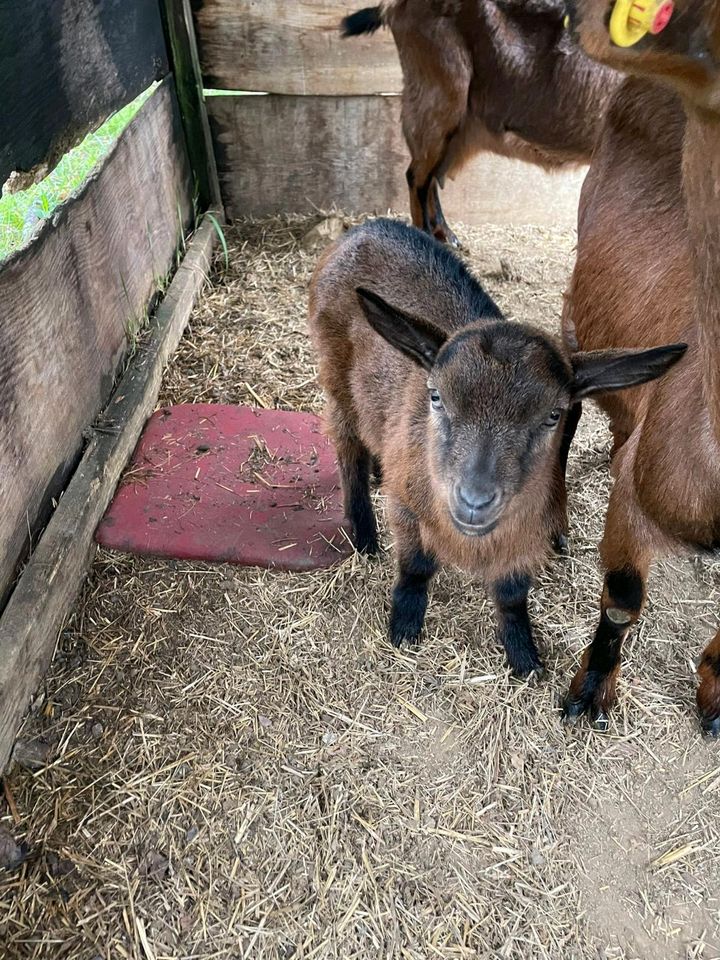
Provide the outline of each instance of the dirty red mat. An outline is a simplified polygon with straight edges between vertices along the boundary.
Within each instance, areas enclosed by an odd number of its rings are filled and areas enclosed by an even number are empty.
[[[352,548],[343,530],[342,501],[333,448],[321,431],[319,419],[311,414],[222,405],[188,404],[162,408],[151,417],[113,500],[96,532],[97,541],[107,547],[133,553],[295,570],[326,568],[349,554]]]

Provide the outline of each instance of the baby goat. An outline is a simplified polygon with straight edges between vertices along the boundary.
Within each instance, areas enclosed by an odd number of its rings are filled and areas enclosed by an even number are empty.
[[[484,577],[491,589],[499,620],[499,635],[514,674],[522,677],[542,668],[528,618],[527,597],[533,574],[542,566],[552,541],[566,527],[564,469],[567,453],[564,436],[572,434],[580,399],[596,392],[621,389],[657,378],[680,357],[684,346],[571,353],[558,340],[531,326],[504,320],[501,311],[455,255],[418,229],[380,218],[349,231],[324,253],[310,287],[309,327],[319,360],[319,378],[326,395],[328,424],[337,446],[346,510],[358,551],[371,554],[378,550],[377,532],[368,481],[373,461],[379,463],[397,550],[398,576],[392,599],[390,638],[394,645],[418,640],[426,613],[428,584],[441,563],[452,563]]]

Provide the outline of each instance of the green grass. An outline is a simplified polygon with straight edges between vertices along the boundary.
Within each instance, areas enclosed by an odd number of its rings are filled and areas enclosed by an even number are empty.
[[[124,108],[111,116],[98,130],[87,135],[83,141],[67,153],[55,168],[44,180],[21,192],[0,197],[0,260],[6,257],[25,242],[36,229],[38,222],[51,216],[54,210],[85,182],[96,166],[109,151],[120,134],[151,94],[154,86],[144,92]]]

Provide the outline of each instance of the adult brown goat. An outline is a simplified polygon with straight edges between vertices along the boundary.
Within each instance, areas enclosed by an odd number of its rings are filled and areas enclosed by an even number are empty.
[[[412,223],[443,241],[458,243],[444,220],[438,190],[447,176],[452,179],[469,159],[482,150],[535,163],[549,170],[589,161],[608,98],[621,79],[617,73],[592,61],[570,38],[563,26],[565,12],[562,0],[394,0],[347,16],[340,27],[346,37],[369,32],[387,23],[393,33],[403,72],[402,125],[412,160],[407,170]]]
[[[379,461],[397,552],[398,576],[393,595],[389,635],[394,645],[418,639],[426,613],[428,584],[440,563],[452,563],[486,578],[496,604],[500,635],[511,669],[522,677],[542,667],[528,620],[527,597],[532,577],[545,560],[553,537],[565,529],[565,439],[574,429],[569,411],[584,396],[646,382],[662,374],[685,352],[684,344],[639,351],[572,352],[535,327],[504,320],[499,309],[456,256],[422,232],[395,221],[379,219],[349,231],[323,255],[310,285],[309,328],[319,360],[319,379],[326,395],[328,423],[337,447],[346,510],[358,551],[376,553],[377,531],[370,498],[369,477],[372,461]]]
[[[648,35],[640,46],[623,50],[610,44],[606,24],[607,0],[579,0],[573,7],[572,20],[587,51],[613,66],[642,75],[625,81],[613,97],[581,196],[577,258],[563,317],[565,343],[585,350],[643,346],[663,339],[688,341],[688,356],[661,381],[622,395],[597,397],[610,417],[614,441],[612,469],[615,478],[600,552],[606,571],[598,628],[571,686],[564,710],[570,719],[586,713],[603,727],[616,694],[622,643],[644,606],[648,568],[654,555],[683,546],[715,549],[720,543],[720,69],[720,4],[678,0],[669,26],[657,36]],[[720,735],[720,631],[700,659],[697,702],[704,731]]]

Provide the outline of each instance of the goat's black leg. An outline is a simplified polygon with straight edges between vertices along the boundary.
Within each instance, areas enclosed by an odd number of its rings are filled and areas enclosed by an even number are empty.
[[[554,533],[552,543],[554,551],[560,555],[566,555],[568,551],[566,473],[570,448],[576,432],[582,413],[582,402],[577,402],[569,409],[564,425],[559,452],[559,460],[560,474],[557,486],[558,510],[562,517],[561,527]]]
[[[422,230],[424,229],[425,213],[418,189],[418,178],[414,160],[408,167],[406,171],[406,178],[408,186],[412,222],[414,226]]]
[[[430,193],[432,182],[432,176],[424,182],[416,186],[417,201],[421,212],[422,222],[422,228],[424,232],[433,235],[433,229],[430,214]]]
[[[534,672],[540,676],[543,671],[543,666],[532,636],[532,631],[527,606],[527,599],[532,580],[525,574],[513,574],[495,582],[492,586],[492,593],[496,608],[498,623],[498,636],[505,650],[508,662],[514,675],[524,679]]]
[[[412,222],[415,226],[444,243],[459,247],[459,241],[446,222],[440,202],[438,181],[433,171],[419,176],[415,165],[411,164],[405,172],[409,190]]]
[[[429,582],[437,570],[437,562],[434,556],[423,549],[418,521],[408,509],[396,504],[390,504],[390,519],[395,537],[398,562],[398,576],[393,590],[390,623],[390,640],[394,646],[399,647],[405,642],[414,644],[418,641],[423,625],[427,607]]]
[[[337,448],[344,498],[345,513],[351,524],[353,541],[359,553],[371,555],[377,554],[379,548],[376,523],[370,496],[370,471],[372,459],[370,454],[363,444],[357,438],[346,438],[342,443],[338,443]]]
[[[375,483],[379,486],[381,486],[383,481],[383,476],[382,463],[378,457],[372,456],[372,472]]]
[[[439,191],[439,186],[437,178],[433,178],[429,196],[430,218],[430,226],[433,236],[441,242],[459,248],[460,243],[457,237],[447,223],[445,219],[440,200]]]
[[[601,729],[607,729],[609,711],[616,699],[616,685],[620,672],[623,641],[640,616],[645,601],[647,576],[654,551],[653,535],[646,522],[638,522],[644,516],[635,497],[633,471],[621,470],[611,492],[600,553],[606,572],[600,606],[600,619],[591,644],[583,653],[580,666],[571,683],[563,709],[564,719],[573,720],[585,714]]]
[[[581,665],[573,679],[563,707],[563,719],[572,720],[586,714],[597,727],[603,730],[608,726],[607,715],[616,698],[616,685],[620,670],[622,643],[630,628],[639,619],[645,596],[645,573],[631,566],[607,571],[601,602],[601,616],[592,642],[583,654]]]
[[[433,236],[432,218],[430,206],[431,202],[431,189],[434,182],[434,174],[426,168],[419,170],[414,160],[407,169],[406,174],[410,198],[411,216],[414,226]]]

